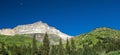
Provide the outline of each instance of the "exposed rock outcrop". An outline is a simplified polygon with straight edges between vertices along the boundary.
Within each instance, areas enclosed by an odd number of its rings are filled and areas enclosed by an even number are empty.
[[[12,29],[4,29],[0,30],[0,34],[6,35],[10,35],[23,34],[28,34],[41,33],[46,33],[47,31],[48,34],[52,34],[56,35],[61,38],[64,39],[70,38],[72,37],[68,35],[61,32],[55,28],[47,25],[47,24],[40,21],[38,22],[36,22],[32,24],[20,25],[19,25],[16,27]]]

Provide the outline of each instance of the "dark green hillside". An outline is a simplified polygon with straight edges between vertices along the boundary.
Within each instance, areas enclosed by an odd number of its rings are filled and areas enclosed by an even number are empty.
[[[85,49],[86,46],[92,49],[93,52],[94,48],[96,52],[101,53],[108,53],[108,52],[120,50],[120,46],[119,48],[120,44],[120,31],[108,28],[96,28],[96,29],[88,33],[84,34],[81,35],[74,38],[75,40],[76,45],[78,49],[80,48],[81,49]]]
[[[15,35],[15,36],[5,36],[5,35],[0,35],[0,55],[29,55],[32,54],[33,52],[39,51],[37,50],[38,49],[40,48],[40,46],[42,46],[42,45],[40,41],[38,41],[35,39],[36,37],[35,35],[32,37],[29,36],[29,35]],[[33,38],[34,37],[34,38]]]
[[[0,35],[0,42],[3,42],[4,44],[12,46],[13,45],[21,46],[26,45],[27,46],[32,44],[32,38],[26,35],[18,35],[12,36]],[[38,45],[40,45],[40,42],[38,42]]]
[[[92,42],[90,43],[95,44],[100,40],[99,37],[102,38],[110,38],[119,39],[120,37],[120,31],[108,28],[96,28],[96,29],[88,33],[80,35],[81,36],[76,36],[75,39],[77,44],[80,45],[82,44],[80,43],[84,44],[83,43],[89,44],[86,42]]]

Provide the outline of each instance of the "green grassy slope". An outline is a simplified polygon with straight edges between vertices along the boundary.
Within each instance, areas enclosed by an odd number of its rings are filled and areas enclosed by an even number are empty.
[[[26,45],[27,46],[32,44],[32,40],[34,40],[32,38],[27,36],[28,35],[18,35],[12,36],[0,35],[0,42],[2,42],[6,45],[8,45],[12,46],[13,45],[22,46]],[[39,46],[40,44],[40,42],[36,42],[38,43]]]
[[[90,49],[95,49],[96,52],[103,53],[107,53],[105,54],[110,53],[108,55],[114,52],[115,51],[116,51],[116,52],[120,50],[120,46],[119,48],[120,44],[119,45],[120,40],[120,31],[109,28],[96,28],[96,29],[88,33],[84,34],[74,37],[75,42],[76,44],[76,46],[79,50],[79,48],[82,49],[83,48],[84,50],[85,46],[92,48]],[[112,50],[113,52],[111,52]]]
[[[96,29],[88,33],[80,35],[81,36],[77,36],[74,38],[76,43],[78,46],[82,46],[84,44],[92,44],[94,45],[99,41],[101,40],[97,38],[99,37],[102,38],[107,38],[108,37],[116,39],[119,39],[120,37],[120,31],[108,28],[96,28]]]

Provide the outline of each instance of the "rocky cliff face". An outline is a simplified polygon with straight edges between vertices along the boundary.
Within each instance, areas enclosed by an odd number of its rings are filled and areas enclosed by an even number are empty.
[[[46,33],[47,31],[48,34],[52,34],[56,35],[61,38],[64,39],[70,38],[72,37],[68,35],[61,32],[55,28],[47,25],[47,24],[40,21],[38,22],[36,22],[32,24],[20,25],[19,25],[16,27],[12,29],[4,29],[0,30],[0,34],[6,35],[10,35],[23,34],[28,34],[41,33]]]
[[[5,35],[15,35],[15,33],[13,29],[2,29],[1,31],[0,29],[0,34]]]

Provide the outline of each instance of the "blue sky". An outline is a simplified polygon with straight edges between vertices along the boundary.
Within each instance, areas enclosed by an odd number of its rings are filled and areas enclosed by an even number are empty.
[[[53,26],[65,33],[69,34],[70,35],[79,35],[79,34],[88,32],[94,29],[94,28],[101,27],[107,27],[116,29],[120,30],[120,5],[119,0],[0,0],[0,29],[5,28],[12,28],[18,25],[22,24],[26,24],[33,23],[38,21],[42,21],[46,23],[51,26]]]

